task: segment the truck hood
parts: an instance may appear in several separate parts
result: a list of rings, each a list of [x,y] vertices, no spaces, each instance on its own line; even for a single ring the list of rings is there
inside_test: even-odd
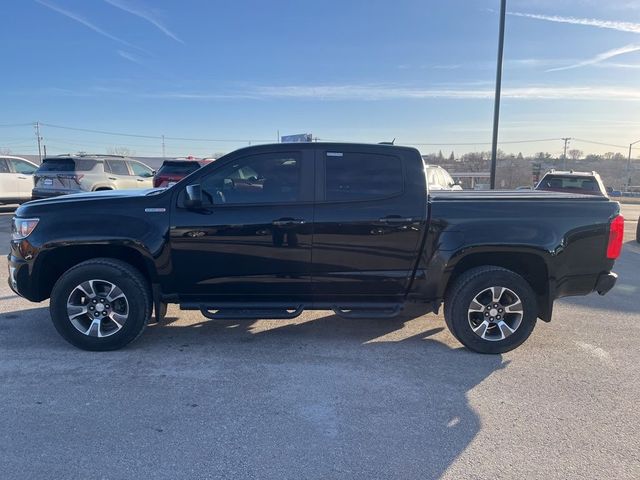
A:
[[[143,201],[144,197],[155,198],[166,191],[166,189],[138,189],[136,190],[111,190],[64,195],[45,199],[41,199],[28,202],[20,206],[16,211],[16,216],[25,217],[34,215],[41,211],[54,209],[63,205],[66,207],[72,207],[77,206],[81,208],[101,207],[111,202],[127,199],[139,199]]]

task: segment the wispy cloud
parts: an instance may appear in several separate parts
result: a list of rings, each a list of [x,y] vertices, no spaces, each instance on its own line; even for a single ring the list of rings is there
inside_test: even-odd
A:
[[[196,92],[156,92],[154,93],[145,93],[137,94],[138,97],[144,98],[166,100],[195,100],[199,101],[220,100],[247,99],[252,99],[256,100],[262,98],[257,94],[237,92],[239,93],[218,93]]]
[[[122,0],[103,0],[107,3],[119,9],[143,19],[155,27],[167,36],[180,43],[184,44],[184,41],[166,27],[158,18],[156,13],[150,10],[134,6]]]
[[[494,88],[473,87],[456,84],[441,88],[418,88],[394,85],[351,85],[315,85],[251,86],[233,90],[191,92],[182,90],[153,92],[106,87],[90,87],[75,91],[60,89],[48,89],[36,92],[48,95],[69,96],[105,96],[114,95],[135,98],[165,100],[203,101],[240,100],[252,100],[257,101],[276,100],[325,101],[387,101],[444,99],[457,100],[493,100]],[[503,88],[502,97],[506,99],[528,100],[640,101],[640,88],[606,85],[572,86],[532,85],[508,88]],[[33,94],[33,90],[23,92]]]
[[[43,0],[36,0],[36,2],[47,8],[48,8],[73,20],[101,35],[112,40],[132,48],[140,49],[140,48],[118,37],[107,32],[76,13],[64,9],[51,3],[46,2]]]
[[[599,54],[589,59],[569,65],[546,70],[547,72],[560,71],[598,64],[609,59],[622,55],[634,52],[640,51],[640,44],[630,44],[625,46],[607,51]]]
[[[515,12],[507,12],[508,15],[546,21],[560,23],[589,26],[598,28],[609,29],[626,32],[640,33],[640,23],[620,21],[614,21],[598,19],[560,16],[554,15],[546,15],[529,13]]]
[[[416,88],[397,86],[375,85],[339,85],[297,86],[290,86],[264,86],[255,88],[252,93],[256,96],[263,98],[283,98],[296,99],[369,101],[392,100],[449,99],[492,99],[494,94],[493,89],[423,88]],[[503,98],[521,99],[558,100],[562,99],[585,100],[621,100],[640,101],[640,89],[623,87],[607,86],[524,86],[524,87],[503,88],[502,94]]]
[[[135,63],[139,65],[143,65],[143,64],[140,59],[136,56],[128,52],[121,50],[117,50],[117,54],[121,57],[131,62]]]

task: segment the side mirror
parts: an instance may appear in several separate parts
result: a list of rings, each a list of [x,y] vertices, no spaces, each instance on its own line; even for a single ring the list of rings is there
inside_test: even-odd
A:
[[[187,186],[185,192],[186,194],[184,202],[185,207],[189,209],[197,209],[202,207],[203,203],[202,196],[202,192],[200,184],[193,184]]]

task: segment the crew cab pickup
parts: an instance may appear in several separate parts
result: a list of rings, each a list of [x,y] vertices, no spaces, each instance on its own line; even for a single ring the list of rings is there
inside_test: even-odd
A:
[[[50,313],[56,329],[69,343],[87,350],[119,349],[138,337],[152,317],[161,321],[168,303],[199,311],[211,319],[256,318],[294,318],[306,309],[328,309],[345,318],[393,317],[409,302],[421,302],[425,312],[438,310],[444,302],[444,318],[451,332],[466,348],[483,353],[501,353],[515,348],[529,337],[538,319],[550,322],[554,300],[568,295],[605,294],[617,281],[612,269],[622,247],[623,223],[618,204],[605,197],[535,191],[429,192],[422,158],[416,149],[386,145],[313,143],[252,146],[232,152],[165,189],[95,192],[35,201],[20,206],[15,215],[8,266],[10,288],[34,303],[50,298]]]

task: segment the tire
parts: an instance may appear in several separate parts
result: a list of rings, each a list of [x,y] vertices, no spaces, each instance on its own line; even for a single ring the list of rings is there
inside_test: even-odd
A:
[[[527,281],[519,275],[509,270],[494,266],[484,266],[471,269],[460,275],[448,290],[445,296],[444,316],[447,325],[452,334],[468,349],[478,353],[495,354],[505,353],[521,345],[531,334],[535,326],[537,318],[537,302],[535,293]]]
[[[128,264],[118,260],[106,258],[98,258],[83,262],[66,271],[55,284],[51,295],[50,308],[51,318],[56,329],[66,341],[79,348],[92,351],[104,351],[120,349],[140,336],[150,319],[152,310],[151,294],[148,283],[139,271]]]

